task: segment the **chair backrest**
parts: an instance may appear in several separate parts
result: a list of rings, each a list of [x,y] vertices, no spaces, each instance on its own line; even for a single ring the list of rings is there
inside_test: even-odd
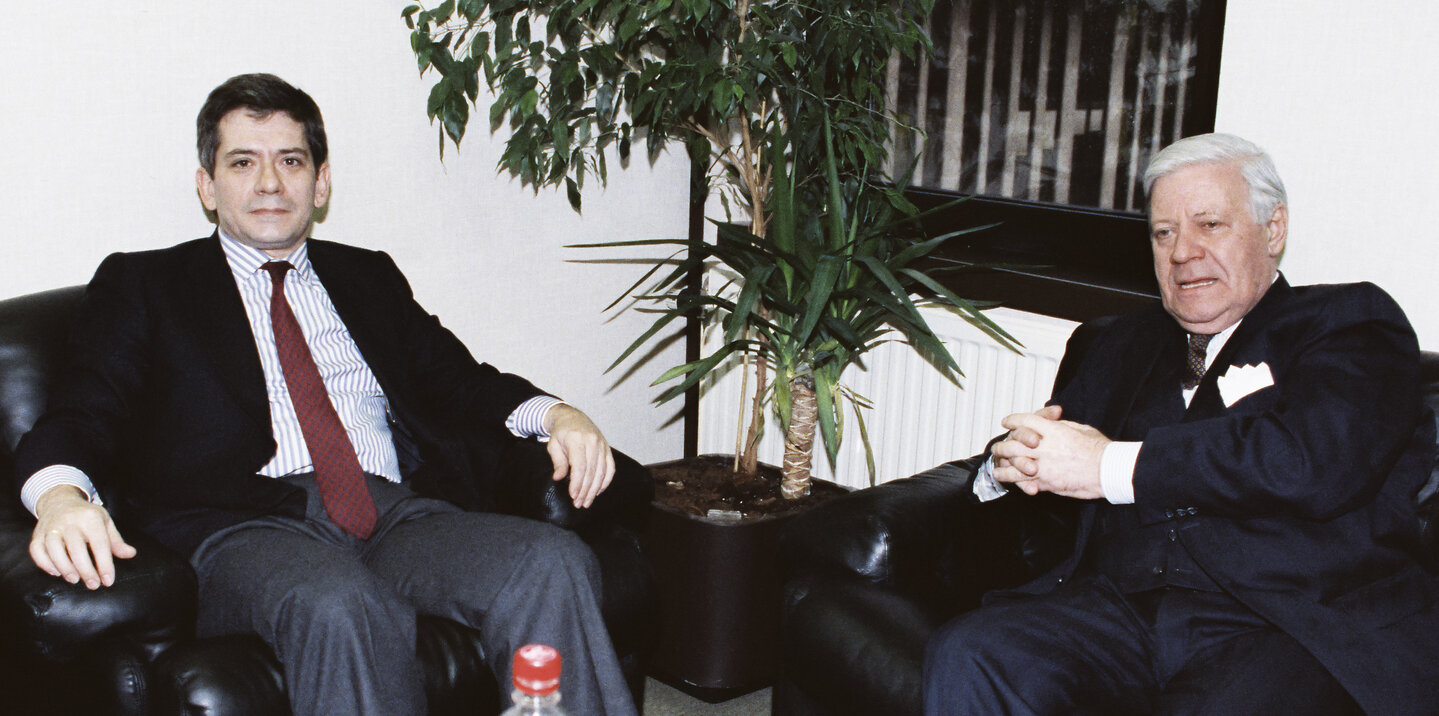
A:
[[[20,439],[33,425],[45,408],[54,369],[63,358],[69,325],[84,293],[83,285],[56,289],[0,301],[0,457],[6,463]]]
[[[1422,530],[1422,536],[1431,568],[1439,568],[1439,459],[1436,463],[1426,484],[1420,491],[1418,496]],[[1430,411],[1430,418],[1435,421],[1436,431],[1436,439],[1439,439],[1439,352],[1423,351],[1420,358],[1421,391],[1424,400]]]

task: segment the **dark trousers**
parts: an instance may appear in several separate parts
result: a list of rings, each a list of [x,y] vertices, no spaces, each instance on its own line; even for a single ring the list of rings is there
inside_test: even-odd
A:
[[[504,692],[511,681],[511,654],[524,643],[543,642],[559,648],[564,661],[561,692],[570,713],[624,715],[636,713],[598,607],[600,577],[593,553],[574,534],[549,524],[506,515],[465,512],[445,502],[417,497],[403,486],[372,477],[368,482],[381,516],[373,536],[363,542],[345,533],[327,519],[312,476],[288,478],[309,491],[308,515],[302,520],[265,516],[210,536],[191,558],[199,578],[200,636],[255,632],[272,647],[282,665],[295,716],[424,715],[424,682],[416,653],[416,612],[447,617],[479,629],[486,658]]]
[[[954,619],[929,641],[924,668],[924,710],[927,716],[1029,714],[1207,714],[1228,716],[1252,714],[1320,715],[1360,713],[1352,698],[1303,647],[1224,593],[1169,588],[1125,596],[1104,577],[1078,579],[1040,597],[1006,597]]]

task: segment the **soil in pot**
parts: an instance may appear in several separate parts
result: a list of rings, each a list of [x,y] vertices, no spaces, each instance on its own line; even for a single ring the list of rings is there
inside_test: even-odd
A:
[[[735,473],[733,456],[719,455],[702,455],[695,458],[648,466],[655,481],[655,502],[674,511],[702,516],[722,515],[734,519],[756,519],[800,512],[817,503],[846,492],[845,488],[827,481],[813,480],[809,496],[787,501],[780,494],[781,471],[772,465],[761,465],[757,476],[742,476]]]

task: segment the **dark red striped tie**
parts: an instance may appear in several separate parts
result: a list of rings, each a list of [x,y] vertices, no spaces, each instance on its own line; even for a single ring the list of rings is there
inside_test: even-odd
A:
[[[370,537],[377,520],[376,508],[354,450],[327,392],[301,329],[284,295],[285,273],[293,267],[289,262],[272,262],[262,265],[272,276],[271,319],[277,350],[287,386],[310,454],[323,503],[332,522],[361,540]]]

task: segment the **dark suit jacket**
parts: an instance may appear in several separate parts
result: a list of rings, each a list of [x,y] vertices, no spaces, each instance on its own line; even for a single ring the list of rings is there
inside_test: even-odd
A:
[[[1093,334],[1075,373],[1054,397],[1066,419],[1092,425],[1112,439],[1144,442],[1135,470],[1136,507],[1142,524],[1168,523],[1199,566],[1224,589],[1307,647],[1372,714],[1432,713],[1439,703],[1438,617],[1434,607],[1439,585],[1419,564],[1419,525],[1415,497],[1432,471],[1435,425],[1420,401],[1417,339],[1401,310],[1383,291],[1370,284],[1291,287],[1281,277],[1240,325],[1217,356],[1180,422],[1146,430],[1129,420],[1139,405],[1155,404],[1155,389],[1176,400],[1185,343],[1184,331],[1159,306],[1107,322],[1097,333],[1082,327],[1076,334]],[[1267,364],[1274,383],[1226,406],[1217,381],[1231,366]],[[1081,511],[1077,550],[1064,564],[1020,590],[1040,594],[1075,572],[1094,525],[1097,503],[1090,502]],[[1173,371],[1173,379],[1151,380],[1156,371]]]
[[[252,332],[217,236],[161,250],[110,255],[89,284],[72,333],[69,361],[45,412],[16,450],[16,476],[20,480],[50,464],[70,464],[89,474],[119,518],[186,554],[217,529],[263,514],[303,515],[304,495],[284,483],[256,474],[275,453],[262,370]],[[308,247],[312,266],[388,399],[402,466],[419,492],[447,498],[471,508],[484,506],[484,487],[475,483],[508,435],[502,423],[521,402],[543,393],[526,381],[475,361],[460,341],[415,302],[405,278],[386,254],[312,239]]]

